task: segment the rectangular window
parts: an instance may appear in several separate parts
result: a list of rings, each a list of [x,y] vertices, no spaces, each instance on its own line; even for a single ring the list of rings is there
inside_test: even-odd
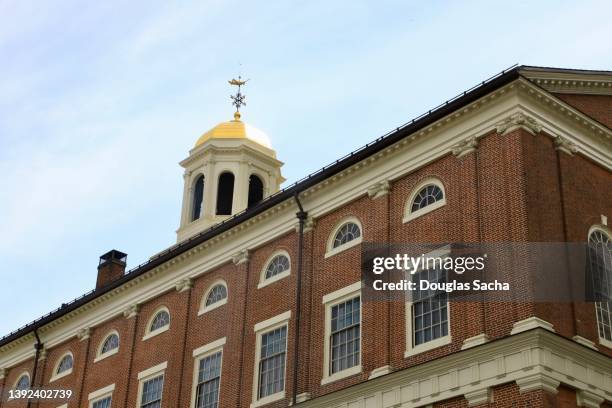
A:
[[[417,290],[413,291],[412,310],[413,346],[417,346],[448,335],[448,295],[446,291],[423,290]],[[417,272],[413,276],[413,281],[418,282],[422,279],[431,282],[447,283],[447,274],[445,270],[441,269],[430,269]]]
[[[287,334],[287,326],[286,325],[268,332],[261,335],[261,340],[259,370],[259,379],[258,398],[262,398],[284,391],[285,375],[285,365]]]
[[[96,401],[92,403],[92,408],[110,408],[111,406],[111,402],[112,398],[113,397],[109,396],[102,399]]]
[[[221,370],[222,352],[219,351],[211,355],[206,356],[199,361],[198,375],[196,391],[196,408],[217,408],[219,399],[219,393]]]
[[[362,335],[361,308],[361,280],[352,284],[322,296],[322,302],[325,312],[323,366],[321,384],[323,385],[358,374],[362,372],[361,361],[361,339]]]
[[[360,364],[360,297],[356,297],[331,307],[331,336],[330,340],[331,350],[331,358],[330,375]]]
[[[144,381],[142,385],[141,404],[140,403],[141,408],[157,408],[161,407],[162,394],[163,388],[164,376],[163,374]]]

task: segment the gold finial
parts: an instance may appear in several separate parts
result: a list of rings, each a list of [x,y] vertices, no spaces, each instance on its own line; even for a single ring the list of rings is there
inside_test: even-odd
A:
[[[232,79],[227,82],[233,86],[237,86],[238,88],[236,95],[229,95],[232,100],[232,105],[236,107],[236,111],[234,114],[234,120],[239,121],[241,116],[239,110],[241,106],[245,106],[246,104],[245,102],[246,96],[241,93],[241,86],[245,85],[248,80],[242,80],[240,75],[237,79]]]

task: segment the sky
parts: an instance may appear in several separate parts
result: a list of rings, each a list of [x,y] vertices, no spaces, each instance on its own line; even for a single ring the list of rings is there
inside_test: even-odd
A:
[[[283,166],[288,185],[516,63],[531,65],[612,70],[612,25],[608,23],[612,8],[610,1],[332,1],[114,1],[105,2],[0,0],[0,287],[0,337],[94,288],[99,256],[114,248],[128,253],[128,270],[176,242],[183,186],[180,160],[184,159],[200,135],[218,123],[233,118],[228,80],[240,74],[250,80],[244,90],[248,98],[241,119],[267,132]]]

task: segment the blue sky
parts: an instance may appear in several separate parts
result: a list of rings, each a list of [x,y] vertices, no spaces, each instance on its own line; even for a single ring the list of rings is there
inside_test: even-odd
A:
[[[612,69],[612,27],[609,23],[612,5],[609,1],[524,1],[504,2],[482,1],[273,1],[243,2],[217,1],[107,1],[103,2],[0,0],[0,307],[0,335],[5,334],[94,287],[98,256],[114,247],[128,253],[128,269],[175,242],[182,189],[181,161],[201,133],[232,116],[227,80],[241,72],[251,80],[245,90],[248,105],[243,109],[243,119],[268,133],[280,159],[286,162],[282,172],[291,183],[515,63],[593,69]]]

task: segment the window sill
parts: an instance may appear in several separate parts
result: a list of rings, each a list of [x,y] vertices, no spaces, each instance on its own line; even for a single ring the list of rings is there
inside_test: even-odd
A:
[[[345,378],[353,376],[362,372],[362,368],[361,365],[356,365],[358,366],[351,367],[344,370],[325,377],[321,381],[321,385],[325,385]]]
[[[449,335],[421,344],[410,349],[405,351],[404,358],[407,358],[428,351],[450,344],[452,341],[452,337]]]
[[[442,207],[446,205],[446,201],[445,198],[441,200],[434,203],[414,212],[409,213],[405,215],[403,219],[403,223],[406,223],[412,220],[420,217],[424,215]]]
[[[218,308],[226,304],[227,304],[227,297],[225,298],[212,304],[212,305],[204,307],[204,308],[199,310],[198,312],[198,316]]]
[[[51,377],[49,381],[50,383],[60,379],[69,375],[72,373],[73,369],[69,369],[69,370],[63,372],[59,374],[55,374]]]
[[[288,270],[281,273],[270,278],[266,279],[262,281],[258,284],[257,288],[260,289],[278,281],[289,276],[291,271],[289,270]]]
[[[148,333],[142,338],[142,341],[144,341],[156,336],[160,334],[169,330],[169,325],[164,326],[164,327]]]
[[[115,348],[115,349],[100,355],[95,358],[93,362],[95,363],[105,359],[105,358],[110,357],[118,353],[118,348]]]
[[[252,402],[250,405],[250,408],[254,408],[263,406],[273,402],[281,400],[285,398],[285,391],[284,391],[277,393],[273,394]]]
[[[330,249],[326,252],[324,257],[327,258],[335,255],[348,249],[358,245],[362,243],[363,239],[361,235],[360,237],[348,242],[347,243],[335,248]]]
[[[612,341],[610,341],[606,339],[600,337],[599,339],[599,343],[600,345],[610,349],[612,349]]]

